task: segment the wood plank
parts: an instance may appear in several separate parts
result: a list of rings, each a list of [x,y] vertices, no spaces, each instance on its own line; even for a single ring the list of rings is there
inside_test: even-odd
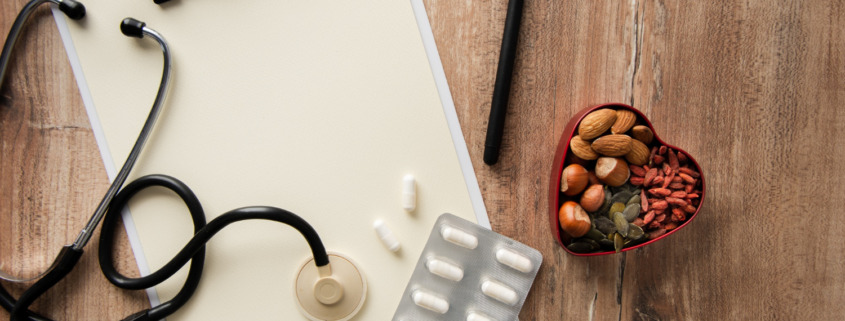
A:
[[[838,210],[843,201],[845,141],[837,137],[845,131],[845,111],[838,106],[845,96],[845,5],[837,1],[782,1],[775,6],[766,1],[663,2],[654,0],[612,1],[527,1],[500,164],[490,168],[481,162],[488,114],[507,1],[468,1],[426,0],[429,15],[460,120],[494,230],[541,250],[545,262],[521,315],[522,320],[589,319],[593,320],[736,319],[837,319],[845,314],[845,245],[838,236],[845,234],[845,218]],[[45,6],[28,24],[0,97],[0,265],[14,274],[33,274],[47,267],[61,246],[72,242],[107,187],[107,180],[61,41]],[[566,121],[581,108],[604,102],[628,102],[649,115],[661,137],[686,149],[703,165],[709,190],[702,213],[687,229],[644,249],[595,258],[578,258],[568,255],[553,242],[548,224],[547,189],[553,153]],[[43,298],[35,309],[59,320],[115,320],[145,307],[144,293],[119,290],[103,279],[94,255],[95,238],[76,271]],[[24,0],[0,2],[0,31],[5,35]],[[123,234],[119,237],[121,270],[138,272]]]
[[[787,1],[774,4],[762,1],[668,2],[643,0],[637,14],[643,17],[634,101],[654,122],[659,135],[687,149],[699,162],[707,175],[708,195],[699,217],[686,229],[653,246],[630,253],[626,262],[622,318],[643,320],[760,319],[840,319],[845,313],[841,303],[845,297],[845,244],[837,239],[845,230],[845,220],[838,209],[843,202],[843,154],[845,143],[837,134],[845,130],[845,110],[838,106],[845,95],[843,3],[835,1]]]
[[[4,271],[21,276],[34,276],[47,268],[63,245],[72,243],[96,206],[108,186],[103,164],[62,43],[48,5],[42,5],[26,24],[13,55],[0,96],[0,137],[2,149],[0,157],[0,263]],[[74,271],[34,305],[32,309],[58,320],[117,320],[148,305],[145,293],[136,291],[129,292],[115,288],[102,276],[96,256],[98,233],[87,247],[87,251]],[[0,32],[6,37],[15,17],[26,1],[17,0],[0,3]],[[137,275],[137,269],[124,233],[121,229],[117,244],[123,249],[118,262],[120,270],[129,275]],[[23,288],[19,285],[2,282],[17,298]],[[0,309],[0,318],[7,318],[7,311]]]
[[[498,165],[490,167],[482,163],[483,147],[506,10],[507,1],[473,1],[463,2],[428,0],[429,16],[476,173],[494,230],[538,249],[544,255],[544,263],[521,315],[522,320],[589,319],[618,319],[621,305],[617,291],[623,256],[606,256],[586,259],[569,256],[553,240],[548,221],[548,187],[553,158],[558,139],[570,117],[584,107],[605,102],[629,102],[631,98],[634,54],[634,6],[616,1],[586,2],[542,1],[526,1],[502,151]]]

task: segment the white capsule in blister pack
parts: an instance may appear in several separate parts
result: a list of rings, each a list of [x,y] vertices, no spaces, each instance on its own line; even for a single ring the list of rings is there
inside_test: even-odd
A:
[[[495,321],[495,320],[485,315],[475,312],[470,312],[467,316],[466,321]]]
[[[445,240],[455,244],[469,249],[474,249],[478,246],[478,241],[477,237],[470,234],[454,227],[446,225],[441,228],[441,235],[443,238]]]
[[[518,296],[515,290],[499,282],[488,280],[482,283],[481,288],[482,293],[486,295],[503,303],[510,305],[514,305],[518,301]]]
[[[449,303],[444,299],[436,295],[424,290],[415,290],[412,294],[413,302],[418,306],[440,314],[446,313],[449,309]]]
[[[426,261],[426,267],[431,273],[453,281],[460,281],[463,277],[463,270],[459,267],[455,265],[440,259],[432,257]]]
[[[526,257],[511,250],[504,248],[500,248],[496,253],[496,257],[497,261],[521,272],[527,273],[533,269],[533,265],[531,261]]]
[[[542,262],[542,256],[537,250],[471,222],[450,214],[443,214],[438,219],[420,256],[392,320],[448,320],[491,321],[516,320]]]

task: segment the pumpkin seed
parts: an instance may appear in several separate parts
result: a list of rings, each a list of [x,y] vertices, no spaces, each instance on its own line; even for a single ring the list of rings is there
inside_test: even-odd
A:
[[[628,202],[628,201],[633,195],[631,192],[627,191],[621,191],[619,192],[614,194],[611,198],[611,203],[615,205],[615,203],[622,203],[623,205]]]
[[[641,202],[641,198],[639,193],[637,194],[636,194],[627,201],[626,205],[636,204],[640,204]]]
[[[628,237],[631,241],[638,241],[644,238],[645,234],[641,227],[638,226],[633,224],[629,224]]]
[[[611,190],[614,194],[622,192],[628,192],[632,194],[637,194],[639,193],[638,189],[640,189],[638,187],[631,184],[629,183],[631,182],[626,182],[626,183],[620,186],[616,187],[612,187]]]
[[[623,237],[619,233],[615,233],[614,236],[614,247],[616,252],[619,253],[624,246],[624,241]]]
[[[606,239],[606,235],[594,227],[586,233],[585,237],[591,239],[595,241],[599,241],[603,239]]]
[[[598,217],[594,220],[594,221],[596,225],[596,229],[605,234],[606,235],[616,232],[616,227],[613,221],[612,222],[609,218],[602,216]]]
[[[625,218],[625,217],[621,212],[617,212],[613,214],[613,221],[616,227],[617,233],[621,234],[623,237],[627,237],[628,233],[628,229],[629,223]]]
[[[567,246],[567,250],[568,249],[573,252],[580,253],[588,253],[594,250],[591,244],[584,242],[573,242]]]
[[[616,202],[611,206],[607,214],[608,214],[608,218],[614,219],[613,218],[612,214],[618,212],[623,212],[625,208],[625,204],[621,202]]]
[[[599,248],[599,244],[595,241],[591,239],[587,238],[580,238],[579,241],[590,244],[594,251],[595,250]]]
[[[639,203],[635,203],[626,206],[623,212],[623,214],[625,218],[628,222],[632,222],[638,217],[640,210],[641,206]]]
[[[608,239],[605,239],[598,241],[599,245],[600,245],[601,249],[608,251],[616,249],[615,248],[614,243],[612,240]]]
[[[566,247],[574,252],[581,253],[588,253],[596,250],[600,247],[597,242],[587,238],[579,238],[574,240],[571,244]]]
[[[627,190],[623,187],[625,186],[624,185],[620,186],[610,187],[612,194],[616,194],[618,193]]]

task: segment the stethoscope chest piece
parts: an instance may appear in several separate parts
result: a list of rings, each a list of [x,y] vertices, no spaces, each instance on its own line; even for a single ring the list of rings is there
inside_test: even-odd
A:
[[[367,286],[365,277],[351,259],[336,253],[329,253],[329,264],[322,267],[317,267],[312,258],[302,264],[296,277],[294,291],[299,309],[309,320],[349,320],[359,312],[365,301]]]

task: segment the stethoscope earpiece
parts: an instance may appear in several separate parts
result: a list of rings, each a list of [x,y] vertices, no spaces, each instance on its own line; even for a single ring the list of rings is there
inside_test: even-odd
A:
[[[59,9],[63,12],[70,18],[74,20],[78,20],[83,19],[86,13],[86,10],[83,4],[77,1],[73,0],[60,0],[59,3]]]
[[[130,37],[143,38],[143,29],[146,24],[140,21],[133,18],[125,18],[121,23],[120,28],[121,32],[125,35]]]

